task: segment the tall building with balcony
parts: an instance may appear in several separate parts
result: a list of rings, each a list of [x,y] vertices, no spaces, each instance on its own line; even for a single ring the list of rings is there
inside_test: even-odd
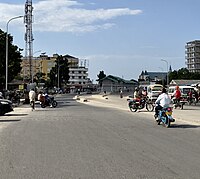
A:
[[[185,45],[186,60],[187,70],[188,68],[189,72],[193,72],[197,73],[196,72],[200,73],[200,40],[197,40],[193,41],[187,42],[186,47]]]
[[[72,88],[83,88],[87,87],[88,83],[90,83],[90,80],[88,78],[88,68],[86,66],[86,60],[80,60],[80,59],[67,55],[66,55],[62,57],[68,60],[69,74],[69,86]],[[84,61],[84,63],[82,62]]]

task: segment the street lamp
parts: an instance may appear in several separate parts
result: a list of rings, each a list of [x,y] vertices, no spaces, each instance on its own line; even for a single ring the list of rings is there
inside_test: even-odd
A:
[[[7,92],[8,86],[8,28],[9,22],[15,19],[21,18],[25,16],[17,16],[15,17],[14,17],[8,20],[6,26],[6,87],[5,88]]]
[[[164,86],[164,76],[163,75],[164,75],[163,71],[165,70],[161,67],[157,67],[162,71],[162,85]]]
[[[167,66],[167,87],[169,82],[168,67],[168,61],[163,59],[160,60],[164,62],[165,62]]]

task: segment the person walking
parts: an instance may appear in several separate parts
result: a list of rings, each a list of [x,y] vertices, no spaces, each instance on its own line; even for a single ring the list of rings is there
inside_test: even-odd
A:
[[[31,89],[29,93],[29,97],[31,108],[32,106],[32,111],[35,110],[35,98],[36,94],[34,90],[35,89]]]

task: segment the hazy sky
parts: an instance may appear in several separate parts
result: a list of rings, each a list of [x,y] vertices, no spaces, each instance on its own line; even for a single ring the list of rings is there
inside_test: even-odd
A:
[[[185,66],[185,46],[186,42],[200,39],[200,24],[199,20],[200,14],[200,0],[33,0],[33,15],[34,17],[33,30],[34,41],[33,46],[33,52],[40,50],[47,53],[50,57],[55,53],[62,55],[68,54],[81,59],[87,59],[89,62],[89,77],[95,81],[100,70],[103,70],[106,75],[113,75],[129,79],[137,79],[142,70],[153,71],[167,71],[167,64],[160,59],[166,60],[172,66],[173,71]],[[0,28],[6,32],[6,22],[11,18],[20,15],[24,15],[24,5],[27,0],[0,0]],[[14,38],[14,44],[24,49],[25,45],[24,37],[25,27],[22,19],[17,19],[9,22],[9,32]],[[34,57],[41,54],[35,53]]]

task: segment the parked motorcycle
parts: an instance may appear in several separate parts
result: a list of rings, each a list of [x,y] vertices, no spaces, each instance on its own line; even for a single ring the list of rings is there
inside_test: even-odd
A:
[[[166,107],[168,108],[163,108],[163,109],[159,111],[158,117],[156,121],[159,126],[161,122],[163,125],[164,126],[168,128],[170,127],[171,123],[171,122],[175,122],[175,120],[172,116],[172,108],[170,107]]]
[[[18,95],[16,95],[11,98],[12,103],[17,105],[18,107],[20,103],[20,96]]]
[[[40,102],[42,108],[44,108],[48,106],[52,106],[54,109],[57,105],[57,101],[55,101],[53,96],[49,96],[48,99],[46,99]]]
[[[144,98],[142,99],[128,99],[127,102],[128,100],[128,105],[131,112],[136,112],[136,111],[141,109],[146,108],[147,110],[152,112],[154,110],[154,106],[153,103]]]

